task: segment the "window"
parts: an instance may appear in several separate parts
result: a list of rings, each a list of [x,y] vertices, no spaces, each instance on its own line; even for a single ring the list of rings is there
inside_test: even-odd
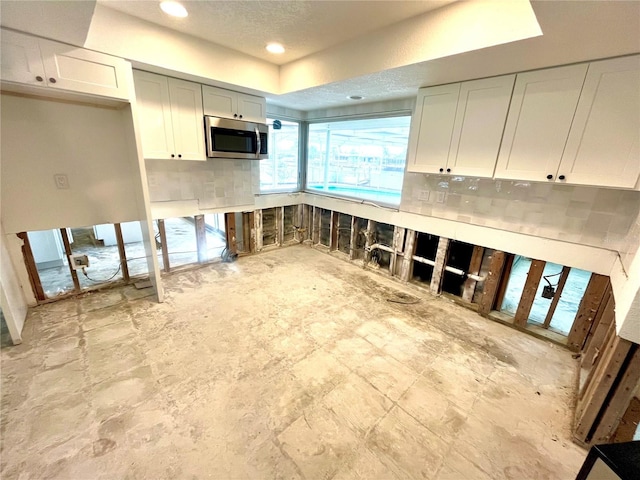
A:
[[[281,129],[274,129],[274,119],[266,119],[269,126],[269,158],[260,161],[260,192],[279,191],[293,191],[298,189],[299,159],[299,124],[295,122],[280,120]]]
[[[307,190],[323,192],[395,205],[400,203],[403,176],[406,159],[410,120],[410,116],[362,119],[310,124],[307,157]]]

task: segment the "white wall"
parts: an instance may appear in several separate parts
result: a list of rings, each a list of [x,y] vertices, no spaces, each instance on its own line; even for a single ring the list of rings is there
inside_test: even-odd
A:
[[[13,343],[18,344],[22,342],[22,331],[26,317],[28,305],[23,290],[25,286],[21,284],[20,279],[15,268],[6,245],[4,229],[0,223],[0,303]],[[29,288],[28,284],[25,288]]]
[[[130,221],[139,219],[135,191],[141,187],[134,182],[134,166],[125,139],[127,134],[121,110],[7,95],[2,95],[2,141],[1,145],[2,165],[2,214],[4,226],[7,233]],[[56,189],[54,174],[67,174],[70,189]]]

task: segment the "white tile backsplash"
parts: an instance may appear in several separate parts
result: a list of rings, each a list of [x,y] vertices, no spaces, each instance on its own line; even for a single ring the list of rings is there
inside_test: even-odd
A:
[[[221,159],[211,159],[204,162],[157,160],[146,160],[147,173],[151,202],[197,200],[201,209],[206,209],[237,206],[254,204],[254,195],[259,193],[259,162],[247,160]]]
[[[400,210],[429,216],[523,233],[540,237],[566,241],[614,250],[620,252],[624,265],[637,250],[640,240],[640,192],[568,185],[443,176],[414,173],[406,173]]]

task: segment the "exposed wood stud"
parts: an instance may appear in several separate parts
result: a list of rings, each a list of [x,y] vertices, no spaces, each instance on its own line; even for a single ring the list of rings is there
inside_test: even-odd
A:
[[[398,263],[399,253],[402,253],[404,247],[405,235],[405,228],[394,226],[393,246],[392,244],[393,251],[390,256],[390,260],[389,271],[392,276],[394,276],[398,274],[399,267],[397,265]]]
[[[72,251],[69,239],[66,228],[61,228],[60,231],[67,258],[68,260],[70,255],[72,255]],[[78,292],[82,289],[81,288],[78,277],[77,272],[72,266],[70,261],[67,261],[73,282],[75,291]],[[128,274],[126,278],[128,281]]]
[[[330,250],[338,250],[338,244],[339,222],[339,212],[335,211],[331,211],[330,235]]]
[[[249,239],[249,252],[254,253],[257,251],[256,239],[257,237],[256,226],[255,211],[248,212]]]
[[[478,275],[481,268],[484,251],[484,247],[474,246],[469,266],[468,273],[474,275]],[[472,302],[477,282],[477,281],[471,278],[467,278],[464,284],[463,290],[462,299],[468,302]]]
[[[582,356],[582,363],[585,365],[592,365],[595,356],[605,343],[605,338],[611,325],[615,323],[615,302],[611,288],[608,287],[592,323],[592,327],[584,348]]]
[[[313,205],[312,215],[311,236],[312,244],[316,246],[319,242],[320,230],[320,208]]]
[[[252,221],[252,214],[248,212],[242,212],[242,228],[243,248],[243,252],[251,252],[252,250],[251,243],[252,245],[251,235],[253,222]]]
[[[305,238],[304,232],[305,210],[305,205],[301,204],[298,204],[297,207],[295,220],[294,225],[294,238],[297,242],[302,243]]]
[[[567,344],[569,348],[575,351],[582,350],[585,344],[590,331],[592,330],[592,324],[605,293],[610,282],[607,276],[596,274],[592,274],[584,294],[567,340]]]
[[[590,387],[593,378],[598,370],[598,362],[601,361],[607,346],[617,334],[614,322],[608,327],[602,343],[595,348],[595,353],[589,362],[585,362],[585,357],[582,355],[580,365],[582,374],[586,370],[588,370],[588,374],[586,379],[583,383],[578,393],[578,399],[582,399],[585,395]]]
[[[554,296],[544,321],[543,326],[544,328],[548,328],[551,322],[556,309],[562,294],[565,285],[570,272],[571,268],[566,266],[563,266],[562,270],[556,289]]]
[[[622,416],[613,436],[609,440],[610,443],[619,443],[632,441],[635,435],[637,428],[640,423],[640,398],[633,396],[628,407]]]
[[[356,256],[356,252],[357,238],[359,233],[358,230],[358,224],[356,215],[351,217],[350,237],[349,260],[354,260]]]
[[[478,313],[484,315],[488,315],[493,308],[497,293],[498,288],[502,275],[506,256],[505,252],[499,251],[494,251],[492,255],[487,279],[485,280],[483,292],[479,304]]]
[[[600,418],[597,426],[590,440],[594,444],[609,443],[611,439],[614,435],[621,420],[631,402],[635,391],[640,381],[640,348],[635,344],[631,350],[627,359],[624,371],[619,377],[619,381],[607,402],[605,404],[605,409]]]
[[[275,210],[276,235],[276,244],[281,247],[284,243],[284,207],[276,207]]]
[[[536,294],[546,263],[545,261],[537,260],[533,259],[531,263],[527,277],[519,303],[514,318],[514,325],[522,327],[526,326],[529,316]]]
[[[254,236],[253,234],[255,249],[254,251],[258,252],[262,250],[263,246],[263,233],[262,210],[260,209],[254,211]]]
[[[595,374],[589,384],[586,392],[578,402],[576,409],[576,418],[574,435],[578,441],[588,443],[590,434],[595,426],[594,424],[600,413],[615,381],[619,374],[625,360],[631,349],[633,344],[626,340],[614,335],[608,343],[601,359],[598,363]]]
[[[159,232],[163,263],[164,271],[169,273],[170,269],[170,261],[168,252],[167,239],[164,219],[158,219],[157,224]]]
[[[122,271],[123,279],[128,282],[130,279],[126,254],[122,231],[120,223],[115,223],[114,226],[117,243],[120,262],[121,267]],[[60,229],[65,231],[66,236],[66,229]]]
[[[198,263],[205,263],[208,259],[206,237],[206,228],[205,224],[204,215],[197,215],[194,217],[195,221],[195,225],[196,239],[197,249]]]
[[[416,240],[416,232],[413,230],[407,229],[404,250],[404,256],[400,268],[400,274],[399,276],[401,281],[408,282],[411,277],[412,273],[413,265],[413,260],[412,258],[415,252]]]
[[[225,213],[225,232],[228,251],[231,254],[237,254],[237,241],[236,232],[235,213]]]
[[[450,240],[444,237],[440,237],[436,253],[435,264],[433,268],[433,272],[430,285],[430,292],[433,294],[439,294],[441,289],[445,268],[447,262],[449,250]]]
[[[28,237],[27,232],[21,232],[16,235],[23,241],[22,251],[31,286],[35,296],[38,301],[43,301],[47,298],[42,287],[42,286],[33,255]]]

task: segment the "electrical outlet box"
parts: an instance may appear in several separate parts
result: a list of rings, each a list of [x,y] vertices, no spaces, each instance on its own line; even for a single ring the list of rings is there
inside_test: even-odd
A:
[[[89,259],[87,255],[73,254],[69,256],[69,263],[74,270],[78,270],[84,268],[89,268]]]

